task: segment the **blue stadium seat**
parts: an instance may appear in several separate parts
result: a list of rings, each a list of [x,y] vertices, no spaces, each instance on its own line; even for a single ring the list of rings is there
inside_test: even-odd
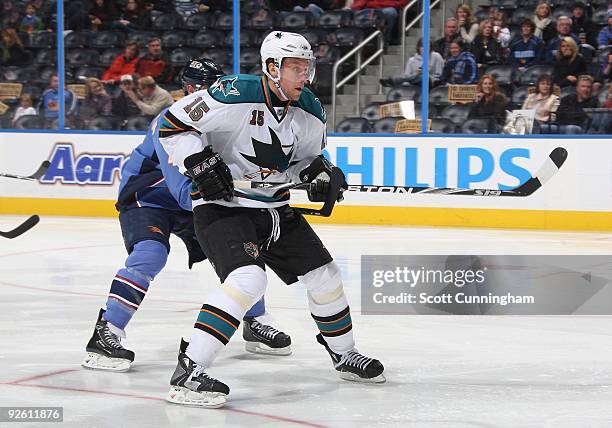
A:
[[[420,102],[421,98],[421,87],[414,85],[402,85],[400,86],[392,87],[387,94],[387,101],[394,102],[404,100],[413,100],[416,102]]]
[[[371,127],[369,122],[367,119],[360,117],[352,117],[344,119],[336,125],[336,133],[367,133],[371,132]]]
[[[110,66],[115,59],[118,55],[124,52],[124,49],[118,48],[109,48],[102,52],[102,53],[99,58],[99,63],[104,66]]]
[[[327,32],[323,29],[311,28],[312,29],[307,29],[299,33],[306,38],[313,48],[318,45],[326,43]]]
[[[100,48],[123,47],[125,38],[122,32],[115,31],[102,31],[95,34],[91,39],[90,46],[96,48]]]
[[[192,42],[192,46],[204,49],[208,49],[215,48],[219,47],[223,45],[223,41],[225,36],[223,32],[215,30],[205,30],[199,32],[193,37]]]
[[[328,40],[329,43],[337,46],[344,47],[352,47],[358,45],[364,39],[364,35],[362,30],[357,28],[340,28],[329,35]]]
[[[361,111],[361,116],[371,122],[375,121],[380,119],[380,105],[385,103],[376,102],[372,102],[365,106]]]
[[[192,58],[198,58],[200,54],[199,50],[192,48],[179,48],[172,50],[169,56],[170,61],[172,65],[177,66],[184,66],[186,62]]]
[[[451,134],[456,132],[456,126],[450,119],[442,118],[433,118],[432,123],[431,130],[436,133]]]
[[[162,14],[152,18],[152,29],[156,31],[167,31],[175,29],[180,27],[183,25],[182,18],[175,14]]]
[[[291,12],[282,17],[280,20],[279,26],[284,30],[294,32],[301,32],[301,30],[305,29],[313,25],[313,15],[309,12]]]
[[[372,127],[372,132],[377,133],[395,133],[395,129],[396,123],[400,120],[405,119],[401,117],[387,117],[374,121]]]
[[[461,125],[461,129],[462,133],[467,134],[481,134],[494,133],[495,129],[491,127],[492,119],[477,118],[467,119],[467,121]]]
[[[441,113],[442,118],[450,119],[455,125],[460,126],[466,121],[469,113],[470,107],[469,105],[457,104],[447,106]]]
[[[161,38],[163,48],[174,48],[186,46],[190,46],[191,42],[192,34],[188,31],[173,30],[164,32]]]
[[[233,29],[233,14],[229,12],[224,12],[217,16],[215,21],[212,25],[212,28],[219,30],[225,31],[229,31]]]
[[[197,13],[193,14],[186,18],[184,23],[183,28],[194,31],[200,31],[209,27],[211,23],[211,14],[207,13]]]
[[[518,75],[518,83],[523,86],[524,85],[534,85],[539,77],[544,74],[552,75],[554,67],[553,65],[537,65],[530,67]]]
[[[71,67],[76,67],[93,64],[97,64],[99,59],[99,55],[97,51],[92,49],[81,48],[77,48],[69,51],[66,56],[67,65]]]
[[[494,65],[487,68],[485,72],[487,74],[491,74],[499,86],[507,85],[511,85],[513,81],[514,70],[511,65]]]
[[[382,11],[375,9],[366,9],[355,12],[352,26],[365,29],[381,29],[385,27],[385,19]]]
[[[129,40],[136,42],[138,46],[142,49],[146,47],[150,39],[154,37],[158,37],[156,33],[151,31],[134,31],[130,33]]]
[[[511,101],[516,109],[520,109],[522,106],[525,100],[528,96],[529,94],[528,92],[530,88],[529,86],[521,86],[521,87],[514,89],[513,93],[512,94]]]
[[[333,10],[324,12],[319,18],[316,25],[319,28],[336,29],[350,26],[352,23],[352,12],[348,10]]]

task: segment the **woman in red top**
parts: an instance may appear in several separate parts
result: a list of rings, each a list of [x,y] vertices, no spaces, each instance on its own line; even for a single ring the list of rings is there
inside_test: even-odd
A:
[[[126,45],[124,53],[118,55],[104,74],[102,78],[104,83],[114,83],[118,82],[121,76],[127,74],[132,76],[135,72],[135,68],[139,58],[139,49],[137,43],[128,41]]]

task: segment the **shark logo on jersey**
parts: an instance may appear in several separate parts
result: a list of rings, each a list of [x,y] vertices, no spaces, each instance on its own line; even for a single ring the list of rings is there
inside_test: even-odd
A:
[[[261,180],[263,180],[272,174],[285,171],[290,165],[290,160],[294,151],[294,144],[282,145],[276,133],[268,126],[271,138],[271,143],[262,142],[254,138],[251,138],[255,154],[254,156],[239,153],[248,161],[260,167]],[[291,147],[290,153],[285,153],[283,149]]]
[[[219,80],[214,83],[211,87],[211,93],[213,94],[217,92],[220,92],[226,97],[230,95],[237,96],[241,95],[238,90],[234,85],[238,77],[233,78],[224,80]]]

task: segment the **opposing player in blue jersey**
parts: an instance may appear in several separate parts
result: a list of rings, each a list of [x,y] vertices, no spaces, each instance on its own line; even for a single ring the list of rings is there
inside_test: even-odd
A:
[[[142,144],[135,149],[123,167],[118,200],[116,204],[125,245],[129,255],[123,268],[119,269],[112,282],[105,309],[100,310],[93,334],[86,347],[87,355],[81,364],[86,368],[115,371],[128,371],[136,354],[121,345],[120,338],[125,338],[125,328],[146,296],[150,283],[165,266],[170,247],[169,236],[175,233],[185,244],[189,254],[189,267],[206,258],[195,237],[190,190],[191,180],[179,172],[178,168],[169,164],[167,153],[159,146],[157,118],[152,123]],[[288,356],[291,352],[289,336],[269,325],[261,318],[265,313],[265,305],[263,297],[245,314],[243,334],[247,351]],[[205,89],[223,75],[221,68],[210,59],[191,60],[185,68],[181,80],[186,95],[201,89]]]

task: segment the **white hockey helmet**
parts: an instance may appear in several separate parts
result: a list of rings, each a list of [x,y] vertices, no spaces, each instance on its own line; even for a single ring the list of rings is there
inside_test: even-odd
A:
[[[310,44],[302,35],[295,33],[280,31],[273,31],[263,40],[260,50],[262,65],[262,69],[265,75],[269,77],[281,91],[280,84],[280,73],[282,62],[284,58],[296,58],[305,59],[309,62],[307,75],[307,79],[311,84],[315,75],[315,66],[316,60]],[[279,71],[278,77],[274,77],[269,74],[266,63],[269,59],[273,60],[276,67]]]

